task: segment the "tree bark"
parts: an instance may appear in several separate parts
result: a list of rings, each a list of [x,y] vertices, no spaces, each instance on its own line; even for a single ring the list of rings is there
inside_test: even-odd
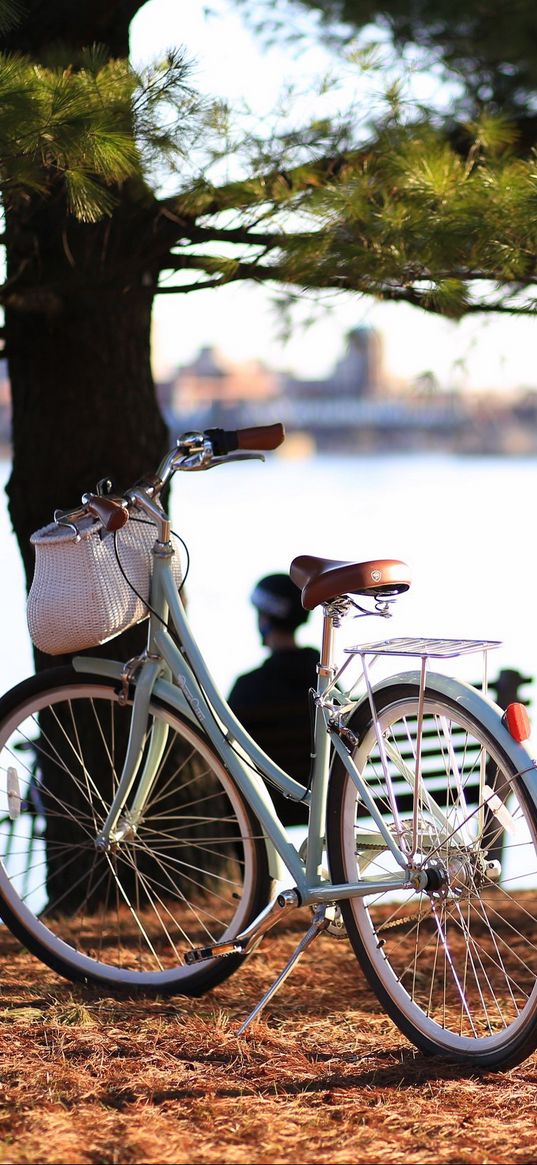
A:
[[[96,288],[74,292],[50,312],[7,307],[5,328],[13,406],[13,467],[8,489],[11,517],[19,540],[28,580],[32,576],[33,558],[28,539],[33,530],[51,520],[55,507],[76,506],[83,491],[94,488],[98,479],[109,475],[120,488],[130,486],[145,472],[155,469],[168,444],[167,430],[157,404],[150,363],[151,290],[140,286],[124,289]]]
[[[96,43],[106,45],[112,57],[128,57],[129,24],[137,13],[148,0],[70,0],[25,0],[23,8],[24,13],[15,27],[0,39],[0,48],[9,52],[14,51],[32,55],[47,54],[61,45],[77,49]]]
[[[31,531],[51,520],[55,508],[77,504],[83,491],[94,487],[98,478],[108,475],[125,487],[158,463],[167,445],[166,427],[158,408],[151,369],[150,352],[151,307],[159,269],[158,260],[146,258],[154,241],[155,199],[141,184],[126,183],[116,191],[117,205],[110,219],[94,225],[78,223],[68,216],[62,190],[52,189],[49,197],[25,196],[6,206],[6,247],[9,293],[5,307],[6,352],[12,391],[13,425],[13,469],[8,488],[10,512],[29,580],[34,566],[28,540]],[[102,43],[112,56],[128,57],[129,22],[146,0],[62,0],[26,0],[24,18],[0,44],[0,48],[25,52],[39,59],[55,49],[67,59],[87,44]]]
[[[6,211],[8,279],[14,279],[6,307],[5,329],[13,408],[13,467],[7,489],[12,520],[21,551],[29,586],[33,573],[33,552],[29,540],[32,531],[51,521],[55,509],[78,506],[83,491],[94,489],[99,478],[109,476],[120,490],[156,468],[170,440],[157,403],[150,361],[150,336],[154,273],[140,269],[132,274],[134,240],[146,236],[147,212],[135,211],[125,194],[110,223],[87,226],[75,224],[68,229],[57,204],[42,202]],[[140,631],[130,635],[119,651],[126,659],[143,640]],[[57,661],[36,652],[37,669]]]
[[[61,189],[53,188],[49,198],[27,195],[5,206],[8,296],[5,303],[5,333],[13,412],[13,468],[7,490],[11,519],[21,549],[28,585],[33,575],[33,552],[29,542],[31,532],[52,520],[54,509],[78,506],[82,492],[93,489],[100,478],[109,476],[119,489],[129,487],[145,473],[156,468],[168,446],[169,436],[157,403],[151,368],[150,335],[152,302],[158,275],[154,227],[159,206],[143,184],[127,183],[116,191],[118,203],[110,218],[97,224],[81,224],[68,216]],[[81,0],[78,4],[30,0],[22,24],[0,46],[40,56],[61,37],[64,48],[76,50],[93,42],[106,43],[111,55],[128,56],[128,21],[142,5],[134,0]],[[146,623],[117,638],[112,649],[115,658],[128,659],[145,644]],[[35,652],[36,670],[66,661]],[[44,786],[53,786],[55,768],[42,761]],[[48,879],[62,876],[49,862]],[[109,645],[101,653],[110,655]]]

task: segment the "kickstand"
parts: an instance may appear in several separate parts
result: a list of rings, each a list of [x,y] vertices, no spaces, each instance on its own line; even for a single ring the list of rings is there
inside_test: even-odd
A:
[[[261,1000],[240,1027],[237,1034],[242,1035],[248,1026],[260,1013],[284,982],[301,956],[314,939],[329,926],[329,921],[326,917],[326,905],[318,905],[315,910],[312,922],[308,930],[299,943],[285,967]]]

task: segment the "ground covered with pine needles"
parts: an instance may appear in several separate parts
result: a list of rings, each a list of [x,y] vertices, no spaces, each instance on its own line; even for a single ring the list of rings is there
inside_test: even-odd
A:
[[[0,1013],[0,1164],[69,1162],[73,1165],[129,1165],[154,1163],[241,1165],[247,1162],[298,1165],[364,1163],[537,1163],[537,1055],[506,1073],[462,1072],[458,1066],[428,1059],[412,1049],[384,1015],[365,984],[348,944],[322,936],[309,950],[256,1024],[239,1039],[237,1029],[293,951],[307,920],[301,911],[291,925],[273,932],[234,977],[202,999],[116,999],[63,981],[32,957],[2,928],[0,935],[1,998]]]

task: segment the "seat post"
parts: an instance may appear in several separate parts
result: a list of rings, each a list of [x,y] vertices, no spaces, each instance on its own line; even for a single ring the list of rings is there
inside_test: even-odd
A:
[[[333,645],[335,621],[333,610],[329,604],[323,604],[323,618],[322,639],[320,659],[318,666],[318,674],[331,680],[334,674],[333,657]]]

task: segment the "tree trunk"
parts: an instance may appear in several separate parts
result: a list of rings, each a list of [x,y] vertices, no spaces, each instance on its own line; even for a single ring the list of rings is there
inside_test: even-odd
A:
[[[142,182],[125,184],[116,191],[117,206],[109,219],[95,225],[81,224],[68,215],[61,187],[52,186],[49,197],[23,196],[6,207],[7,274],[10,291],[5,310],[6,351],[12,390],[13,420],[13,470],[8,489],[10,512],[29,579],[33,564],[27,538],[34,529],[51,520],[54,508],[78,504],[80,494],[108,474],[125,487],[157,464],[166,447],[167,433],[157,405],[150,365],[150,328],[152,299],[159,272],[158,260],[147,259],[154,240],[155,200]],[[93,44],[104,45],[111,57],[129,57],[129,22],[146,0],[51,0],[26,0],[20,21],[0,42],[0,50],[24,52],[39,61],[55,53],[60,61],[77,60],[80,49]]]
[[[117,205],[109,219],[96,224],[81,224],[68,216],[61,188],[51,189],[50,197],[22,196],[6,205],[6,239],[8,294],[5,306],[6,353],[12,392],[13,426],[13,467],[7,490],[12,522],[20,547],[29,585],[33,572],[33,551],[28,541],[32,531],[52,521],[54,509],[78,506],[82,492],[94,489],[99,478],[110,477],[119,489],[129,487],[145,473],[155,469],[169,445],[168,433],[156,400],[150,360],[150,335],[152,300],[158,276],[158,258],[149,259],[154,240],[156,202],[142,183],[127,183],[116,191]],[[28,0],[22,22],[0,46],[42,57],[61,37],[63,54],[95,42],[107,45],[112,56],[128,56],[128,21],[143,3],[139,0],[82,0],[76,5],[62,1],[45,5],[39,0]],[[145,644],[145,623],[113,642],[113,657],[127,660]],[[66,660],[35,653],[37,670]],[[55,778],[44,773],[46,784]],[[109,645],[101,653],[110,655]]]
[[[130,486],[145,472],[155,469],[168,444],[166,427],[157,406],[149,360],[149,338],[151,298],[145,288],[135,288],[123,293],[97,290],[78,294],[55,315],[6,310],[6,331],[13,404],[13,467],[8,489],[12,521],[18,537],[29,581],[33,571],[33,554],[27,540],[34,529],[52,520],[54,508],[76,506],[83,491],[94,488],[98,479],[109,475],[120,488]]]
[[[147,225],[141,215],[136,227],[131,203],[116,210],[113,225],[60,227],[57,205],[53,203],[7,211],[8,278],[16,271],[25,270],[6,309],[6,336],[13,405],[13,465],[8,491],[12,521],[17,535],[29,585],[33,572],[33,551],[28,539],[34,530],[52,520],[54,509],[78,506],[83,491],[93,490],[99,478],[110,477],[120,490],[156,468],[169,444],[168,432],[157,405],[150,365],[150,332],[153,277],[146,286],[143,277],[118,280],[115,272],[129,271],[133,254],[132,231],[142,238]],[[62,850],[54,849],[59,824],[53,820],[46,825],[50,842],[47,881],[57,895],[62,880],[81,868],[82,854],[73,850],[73,866],[52,856],[77,842],[71,828]],[[144,647],[147,624],[143,623],[93,653],[128,659]],[[53,789],[58,778],[53,754],[45,749],[39,765],[44,790]],[[63,908],[75,911],[86,889],[79,879],[75,891],[63,885]],[[94,745],[95,726],[89,716],[86,727],[79,726],[89,756]],[[47,656],[35,650],[36,671],[66,661],[62,658]],[[36,257],[32,264],[23,264],[29,249]],[[111,253],[111,264],[103,261]],[[102,274],[99,286],[99,260]]]

